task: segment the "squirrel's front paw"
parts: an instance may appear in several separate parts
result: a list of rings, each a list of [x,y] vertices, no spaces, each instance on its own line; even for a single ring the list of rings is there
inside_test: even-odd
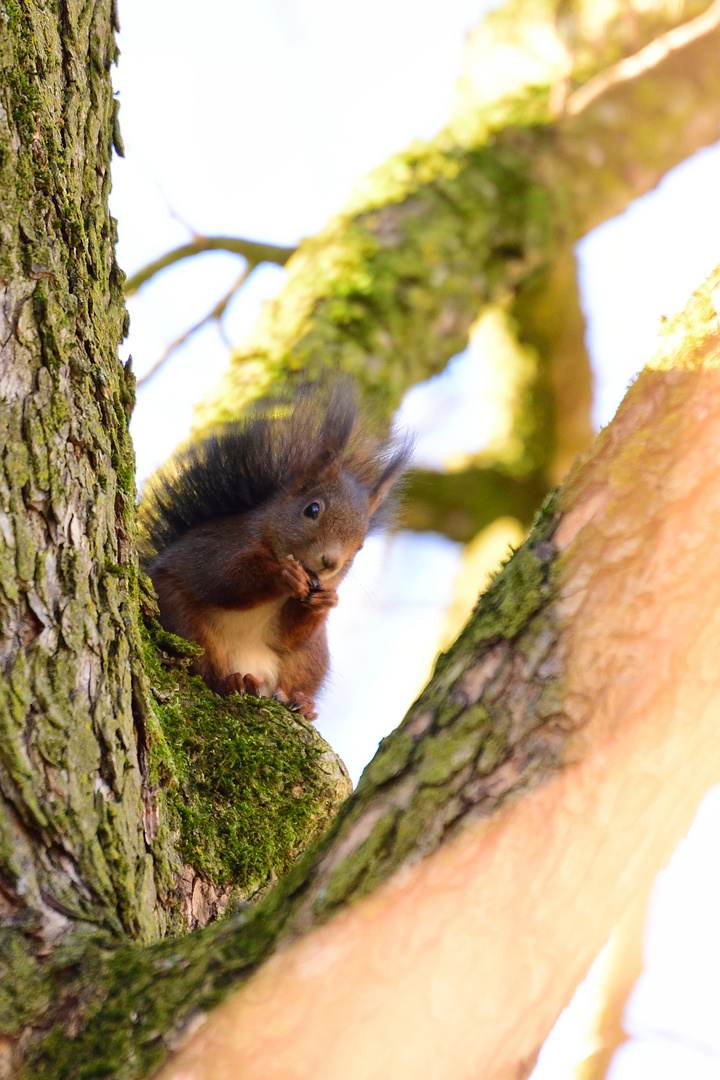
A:
[[[290,697],[283,691],[279,689],[273,694],[273,700],[276,700],[288,706],[293,711],[301,713],[308,721],[314,721],[317,716],[313,700],[309,698],[301,692],[297,691],[292,692]]]
[[[297,560],[291,556],[282,564],[280,575],[284,586],[289,595],[302,600],[306,599],[312,588],[313,582],[307,572]]]
[[[304,603],[308,604],[316,610],[328,610],[338,605],[338,595],[336,590],[327,588],[321,586],[316,588],[311,589],[310,593],[304,599]]]

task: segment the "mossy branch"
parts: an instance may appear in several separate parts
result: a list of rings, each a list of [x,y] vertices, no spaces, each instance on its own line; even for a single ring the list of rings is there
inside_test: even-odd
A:
[[[627,15],[609,14],[605,38],[594,22],[591,42],[580,14],[569,20],[553,3],[540,15],[516,1],[490,16],[481,29],[489,43],[473,60],[492,64],[495,47],[520,48],[526,16],[529,36],[539,25],[555,38],[565,66],[561,72],[554,61],[513,92],[467,109],[434,142],[395,156],[360,184],[346,209],[315,237],[304,241],[289,264],[285,289],[263,312],[250,339],[235,352],[229,371],[197,410],[198,429],[235,415],[260,392],[317,376],[327,367],[344,369],[391,415],[407,388],[439,371],[467,344],[469,330],[487,305],[506,304],[516,322],[519,342],[525,339],[524,312],[512,304],[516,293],[530,290],[580,236],[656,185],[669,169],[716,138],[720,119],[720,29],[711,29],[689,40],[632,79],[610,84],[575,116],[563,112],[564,92],[575,81],[583,83],[647,43],[705,5],[687,5],[681,13],[664,5],[632,12],[635,28],[617,26]],[[576,402],[572,433],[560,431],[567,403],[557,400],[552,355],[538,355],[526,383],[529,408],[521,410],[507,440],[549,448],[538,466],[556,478],[589,437],[589,367],[581,351],[577,360],[584,387]],[[576,297],[576,282],[569,281],[570,297]]]
[[[541,474],[533,474],[527,477],[516,478],[496,469],[470,467],[460,472],[440,473],[427,470],[416,470],[410,473],[405,483],[401,525],[417,531],[429,530],[440,533],[465,544],[499,517],[512,515],[528,528],[548,491],[548,480]]]

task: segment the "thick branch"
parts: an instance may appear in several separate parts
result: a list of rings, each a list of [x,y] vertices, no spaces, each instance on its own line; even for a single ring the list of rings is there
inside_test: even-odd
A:
[[[690,43],[712,32],[720,26],[720,3],[716,0],[705,12],[681,26],[676,27],[653,41],[634,55],[625,58],[612,67],[592,79],[573,94],[566,103],[565,110],[568,115],[577,115],[613,86],[635,79],[657,66],[673,52],[683,48]]]
[[[445,474],[428,471],[414,471],[408,478],[403,497],[402,526],[418,531],[430,530],[441,533],[455,540],[467,542],[498,518],[507,515],[517,518],[522,524],[528,527],[548,490],[546,478],[536,475],[517,479],[497,470],[472,467],[462,471]]]
[[[631,200],[652,189],[667,172],[701,147],[717,142],[720,119],[720,69],[716,63],[720,44],[720,28],[715,24],[711,30],[671,52],[659,63],[628,81],[610,85],[587,108],[558,122],[556,135],[535,165],[553,188],[557,181],[569,185],[568,236],[573,241],[606,220],[622,212]]]

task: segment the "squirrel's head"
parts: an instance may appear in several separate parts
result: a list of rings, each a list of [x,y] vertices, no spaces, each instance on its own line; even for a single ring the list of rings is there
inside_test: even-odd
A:
[[[334,587],[344,576],[369,532],[386,524],[392,515],[390,493],[406,468],[411,452],[411,440],[398,436],[378,440],[365,416],[358,416],[354,389],[350,383],[339,379],[326,384],[312,384],[296,396],[291,412],[273,423],[273,459],[283,464],[283,481],[263,512],[271,527],[265,538],[279,562],[291,556],[301,563],[312,578]]]
[[[387,524],[392,515],[392,490],[408,464],[412,441],[401,436],[378,437],[369,418],[358,414],[355,390],[349,380],[338,378],[308,384],[297,391],[290,404],[261,398],[247,415],[218,429],[214,434],[178,454],[148,482],[141,509],[141,542],[143,565],[149,568],[161,553],[213,521],[230,535],[237,526],[263,536],[267,546],[280,562],[292,555],[319,581],[336,584],[345,573],[368,533]]]
[[[335,586],[344,576],[373,526],[373,520],[405,461],[395,467],[391,475],[379,474],[373,486],[367,487],[352,473],[339,466],[332,466],[313,482],[283,497],[273,511],[268,541],[279,562],[291,556],[301,563],[310,576],[325,584]]]

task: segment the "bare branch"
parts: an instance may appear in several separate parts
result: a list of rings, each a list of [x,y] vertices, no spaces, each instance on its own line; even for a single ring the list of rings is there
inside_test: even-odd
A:
[[[170,344],[164,352],[147,373],[137,380],[136,386],[139,388],[147,383],[157,372],[177,349],[187,342],[194,334],[211,321],[221,321],[228,304],[255,268],[257,264],[249,262],[230,290],[226,293],[209,313],[196,323]]]
[[[284,266],[296,248],[267,244],[236,237],[212,237],[195,235],[193,240],[170,251],[158,259],[150,263],[126,280],[124,289],[126,297],[132,295],[144,284],[162,270],[175,263],[207,251],[225,251],[245,257],[253,268],[263,262],[269,262]]]

